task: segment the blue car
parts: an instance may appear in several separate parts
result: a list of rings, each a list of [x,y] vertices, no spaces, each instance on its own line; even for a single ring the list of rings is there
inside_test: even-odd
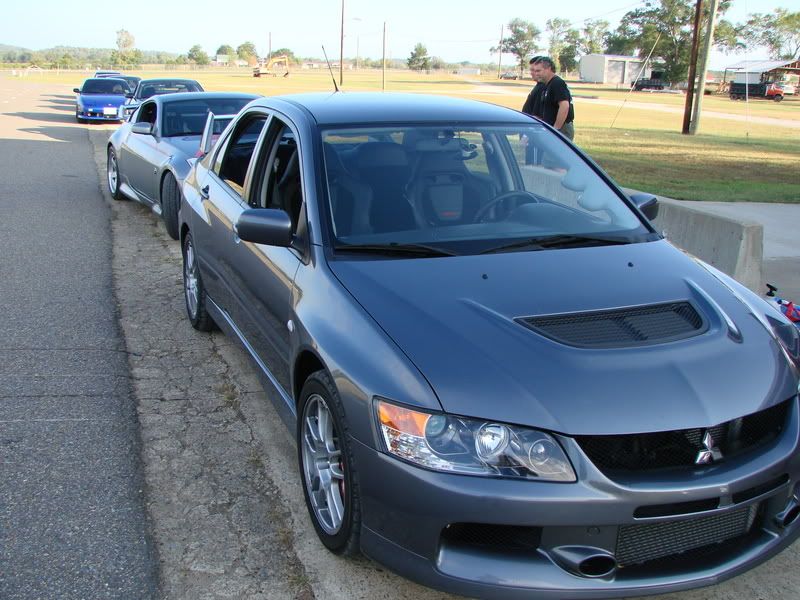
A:
[[[74,88],[73,91],[78,95],[76,103],[76,120],[80,123],[91,121],[120,121],[121,107],[124,102],[129,91],[128,83],[123,79],[104,77],[87,79],[80,88]]]
[[[338,555],[363,554],[424,585],[473,597],[503,599],[616,598],[677,591],[718,583],[771,558],[800,537],[800,333],[780,311],[716,269],[676,249],[650,222],[659,207],[655,196],[624,194],[593,161],[551,127],[522,113],[490,104],[422,95],[346,93],[262,98],[248,103],[184,180],[179,218],[187,315],[196,330],[223,329],[249,353],[272,401],[297,441],[297,471],[312,524],[322,544]]]

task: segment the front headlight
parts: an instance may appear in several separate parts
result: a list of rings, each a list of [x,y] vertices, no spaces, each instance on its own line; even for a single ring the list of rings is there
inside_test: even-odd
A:
[[[392,455],[430,469],[463,474],[565,482],[576,482],[574,470],[558,442],[549,434],[534,429],[443,414],[430,414],[378,400],[375,404],[385,449]]]

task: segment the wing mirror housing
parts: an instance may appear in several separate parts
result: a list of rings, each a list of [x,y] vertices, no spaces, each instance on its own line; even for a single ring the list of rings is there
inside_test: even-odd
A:
[[[291,246],[293,238],[291,219],[287,212],[279,209],[247,209],[241,213],[235,225],[235,231],[241,240],[270,246],[287,247]]]
[[[131,129],[132,133],[147,135],[152,135],[153,131],[153,124],[146,122],[138,122],[132,124]]]
[[[631,200],[644,215],[651,221],[657,217],[659,212],[659,206],[657,197],[655,195],[647,193],[636,193],[629,196]]]
[[[80,94],[81,92],[82,91],[78,88],[73,88],[73,92],[77,94]]]
[[[133,92],[129,92],[125,94],[125,97],[129,99],[133,99],[134,98],[134,94]]]

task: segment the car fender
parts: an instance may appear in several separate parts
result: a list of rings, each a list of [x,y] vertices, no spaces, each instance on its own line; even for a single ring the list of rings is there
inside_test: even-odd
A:
[[[423,375],[400,348],[329,270],[321,248],[314,245],[309,264],[299,269],[296,278],[290,317],[293,329],[290,338],[293,368],[303,352],[311,352],[330,374],[339,392],[350,427],[351,435],[371,447],[379,447],[379,438],[371,402],[378,397],[434,412],[442,411],[442,407],[433,389]],[[296,369],[292,369],[292,390],[300,390],[303,383],[294,380]]]

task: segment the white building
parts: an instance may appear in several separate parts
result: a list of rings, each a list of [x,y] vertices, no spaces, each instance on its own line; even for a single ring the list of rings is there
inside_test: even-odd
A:
[[[651,69],[646,69],[642,72],[646,60],[637,57],[600,54],[589,54],[580,57],[579,66],[580,78],[584,81],[596,83],[615,84],[632,84],[636,79],[649,78]]]

